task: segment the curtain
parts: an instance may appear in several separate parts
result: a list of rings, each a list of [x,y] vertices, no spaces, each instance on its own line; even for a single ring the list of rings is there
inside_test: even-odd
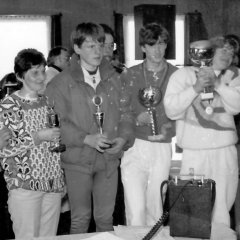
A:
[[[196,12],[188,13],[186,15],[185,27],[186,31],[185,42],[186,43],[185,47],[186,51],[185,56],[185,65],[190,65],[191,63],[188,54],[189,47],[190,43],[199,40],[204,40],[208,39],[208,35],[207,30],[204,23],[202,16],[202,14],[196,10],[194,11]]]
[[[117,46],[117,54],[121,63],[123,63],[125,62],[124,49],[124,44],[123,27],[123,15],[119,13],[114,12],[114,25],[115,39]]]
[[[51,48],[55,47],[56,46],[61,46],[62,44],[62,38],[61,23],[61,19],[62,15],[60,12],[59,14],[53,15],[51,17]]]

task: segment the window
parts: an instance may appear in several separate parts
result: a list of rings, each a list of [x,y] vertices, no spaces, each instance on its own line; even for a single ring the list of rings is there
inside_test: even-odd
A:
[[[45,57],[46,57],[50,49],[51,39],[50,35],[51,33],[51,16],[16,15],[4,15],[0,17],[0,30],[1,34],[0,41],[0,80],[7,74],[14,71],[13,69],[14,63],[14,59],[18,52],[25,48],[35,48],[43,53]]]
[[[139,63],[143,61],[141,60],[135,60],[135,33],[134,20],[134,16],[132,15],[126,15],[128,16],[124,16],[123,20],[124,32],[124,39],[125,59],[125,63],[127,67],[130,67]],[[176,53],[176,57],[175,59],[167,60],[174,65],[180,65],[180,66],[184,65],[184,36],[184,32],[185,16],[183,15],[177,15],[176,17],[175,26],[176,31],[175,33]]]

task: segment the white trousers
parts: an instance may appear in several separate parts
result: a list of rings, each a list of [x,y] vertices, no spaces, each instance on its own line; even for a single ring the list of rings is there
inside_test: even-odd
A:
[[[59,220],[61,205],[61,193],[48,193],[35,191],[25,190],[20,188],[18,189],[10,190],[8,197],[8,207],[12,222],[13,222],[13,229],[16,239],[20,238],[23,239],[42,236],[55,236],[56,234]]]
[[[122,180],[124,188],[125,205],[127,225],[137,226],[154,225],[163,213],[160,192],[160,187],[162,182],[168,179],[169,175],[171,160],[171,143],[162,143],[152,142],[136,139],[133,147],[126,151],[121,161],[121,166]]]
[[[212,222],[223,223],[230,227],[230,217],[229,212],[234,203],[236,195],[238,183],[238,163],[236,147],[234,145],[226,147],[217,149],[205,150],[190,150],[184,149],[183,154],[182,165],[180,174],[189,174],[189,168],[194,168],[194,172],[196,175],[200,174],[204,174],[206,178],[213,179],[216,183],[216,197],[212,217]]]

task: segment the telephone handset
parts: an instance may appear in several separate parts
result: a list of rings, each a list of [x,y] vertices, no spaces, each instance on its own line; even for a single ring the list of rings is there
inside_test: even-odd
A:
[[[157,222],[151,229],[143,238],[142,240],[149,240],[153,238],[153,237],[164,223],[167,219],[169,215],[170,214],[166,211],[167,212],[164,212]]]
[[[172,204],[172,205],[168,207],[168,209],[164,211],[162,215],[157,222],[151,229],[143,238],[142,240],[151,240],[153,237],[158,231],[168,218],[169,217],[169,213],[171,209],[174,205],[184,190],[185,186],[192,183],[194,181],[192,180],[188,180],[185,185],[183,185],[181,190],[175,200]],[[164,208],[163,197],[163,189],[164,185],[168,185],[169,181],[170,180],[166,180],[162,182],[160,189],[161,197],[162,201],[162,205]]]
[[[149,240],[153,238],[153,237],[164,223],[168,219],[169,213],[168,211],[164,211],[162,215],[157,222],[151,229],[143,238],[142,240]],[[160,188],[160,192],[162,201],[162,207],[164,207],[163,200],[163,189],[164,185],[168,184],[168,180],[164,180],[166,181],[163,181]]]

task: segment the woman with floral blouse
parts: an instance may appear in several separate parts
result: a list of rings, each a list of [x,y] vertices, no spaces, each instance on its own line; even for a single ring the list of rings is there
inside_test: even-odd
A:
[[[15,59],[14,70],[17,77],[23,84],[23,88],[4,98],[0,106],[0,128],[7,127],[11,132],[11,137],[8,141],[8,144],[0,151],[1,163],[4,170],[4,177],[9,191],[8,198],[8,206],[13,224],[13,230],[15,234],[15,238],[20,238],[24,239],[32,237],[47,236],[52,236],[56,234],[59,219],[61,199],[61,193],[64,187],[63,174],[60,164],[60,154],[49,150],[51,143],[60,137],[60,132],[59,128],[48,128],[47,116],[49,109],[46,96],[38,96],[38,91],[43,87],[43,83],[45,79],[45,67],[46,63],[43,54],[34,49],[24,49],[18,53]]]

